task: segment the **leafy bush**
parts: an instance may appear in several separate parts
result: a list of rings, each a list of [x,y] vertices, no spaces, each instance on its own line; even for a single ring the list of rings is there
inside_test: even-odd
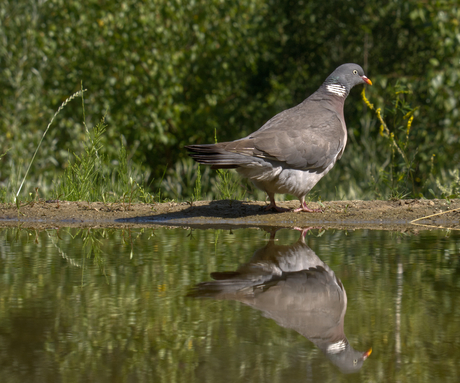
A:
[[[324,2],[293,0],[242,0],[236,3],[217,0],[140,1],[136,0],[80,2],[76,0],[20,1],[4,0],[0,5],[0,153],[7,153],[1,160],[0,187],[7,188],[24,173],[24,160],[36,147],[44,127],[67,94],[76,93],[82,80],[88,89],[85,105],[88,123],[98,122],[105,114],[107,130],[101,139],[109,157],[116,157],[123,141],[129,158],[140,167],[146,167],[153,189],[160,187],[165,167],[180,163],[186,155],[183,145],[210,142],[216,128],[221,141],[239,138],[256,129],[276,113],[298,103],[314,91],[334,68],[344,62],[360,62],[375,85],[368,90],[368,99],[384,112],[393,96],[396,83],[411,91],[411,104],[419,107],[406,150],[410,167],[404,162],[412,183],[408,193],[417,196],[434,187],[434,180],[460,164],[460,122],[458,110],[460,87],[458,64],[460,57],[459,30],[460,8],[455,2],[426,2],[398,0],[385,3],[360,0],[352,2]],[[353,91],[345,107],[350,146],[337,167],[318,185],[325,199],[335,195],[347,198],[373,198],[374,192],[368,180],[382,166],[362,160],[379,138],[379,125],[367,115],[365,104],[360,101],[358,92]],[[84,153],[85,130],[75,105],[64,110],[46,137],[40,156],[33,163],[27,192],[37,186],[47,195],[57,174],[63,172],[72,153]],[[412,144],[417,150],[417,158],[412,160]]]

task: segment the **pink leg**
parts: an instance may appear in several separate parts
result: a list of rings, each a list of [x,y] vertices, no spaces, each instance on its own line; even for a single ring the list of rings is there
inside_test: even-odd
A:
[[[306,228],[294,227],[293,229],[301,232],[302,237],[305,238],[306,235],[309,230],[315,229],[319,229],[321,227],[310,227]]]
[[[270,204],[265,208],[265,211],[272,210],[270,209],[274,209],[278,212],[286,212],[291,210],[287,208],[278,207],[275,202],[274,195],[275,194],[271,194],[267,193],[270,200]]]
[[[298,212],[302,211],[307,212],[321,212],[322,214],[323,210],[321,209],[312,209],[308,208],[308,207],[305,201],[304,202],[304,198],[302,198],[300,199],[301,205],[299,208],[293,210],[293,212]]]

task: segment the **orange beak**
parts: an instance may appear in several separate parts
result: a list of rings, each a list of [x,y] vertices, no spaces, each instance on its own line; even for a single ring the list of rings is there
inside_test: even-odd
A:
[[[364,75],[360,77],[367,83],[367,84],[372,85],[372,81]]]
[[[367,352],[363,353],[363,360],[365,360],[370,356],[372,352],[372,348],[370,348]]]

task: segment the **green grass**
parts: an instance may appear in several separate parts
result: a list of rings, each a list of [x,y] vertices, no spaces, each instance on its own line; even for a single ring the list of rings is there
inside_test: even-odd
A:
[[[410,135],[415,113],[420,107],[412,107],[405,97],[411,93],[407,88],[396,84],[394,94],[393,107],[386,109],[387,116],[384,116],[381,108],[376,108],[366,97],[364,87],[362,91],[362,97],[367,106],[375,115],[380,126],[379,131],[380,136],[384,138],[384,146],[379,149],[387,152],[387,159],[384,163],[378,170],[378,174],[372,176],[370,184],[374,190],[377,197],[382,197],[392,199],[396,199],[403,198],[410,195],[415,196],[416,187],[414,177],[415,166],[417,151],[410,147]]]
[[[440,191],[443,198],[449,199],[456,198],[460,198],[460,177],[458,168],[453,170],[449,170],[449,176],[446,177],[447,181],[442,185],[438,178],[437,182],[437,186]]]
[[[57,181],[53,192],[55,198],[70,201],[101,201],[105,203],[120,202],[130,204],[136,202],[153,203],[155,199],[153,194],[147,191],[147,186],[140,174],[130,171],[125,146],[121,143],[117,159],[106,159],[102,142],[103,136],[107,129],[103,118],[97,125],[87,131],[86,140],[84,144],[84,152],[79,155],[74,153],[74,160],[70,161],[63,175]]]
[[[51,126],[53,122],[57,116],[64,108],[68,103],[77,97],[81,96],[83,101],[83,94],[86,90],[81,89],[81,90],[75,93],[65,100],[58,109],[53,116],[47,126],[40,140],[36,149],[28,166],[23,179],[16,193],[14,200],[16,201],[20,193],[29,172],[42,143]]]
[[[246,193],[246,189],[241,185],[241,178],[235,173],[231,171],[227,170],[223,170],[219,169],[217,172],[217,180],[218,178],[217,187],[219,193],[217,199],[240,200],[244,199]]]
[[[69,155],[69,160],[63,172],[51,180],[53,186],[50,192],[52,199],[57,199],[71,201],[85,201],[89,202],[100,201],[105,203],[120,202],[130,204],[135,202],[154,203],[155,197],[151,192],[145,176],[138,165],[131,168],[125,146],[120,141],[118,158],[107,158],[105,154],[104,137],[107,127],[104,118],[92,128],[87,126],[84,105],[84,90],[82,89],[65,100],[53,116],[46,128],[31,159],[16,193],[12,196],[11,187],[16,183],[20,176],[16,177],[16,182],[10,182],[9,187],[0,187],[0,199],[2,203],[14,201],[19,208],[22,204],[38,198],[40,187],[27,183],[27,177],[46,135],[56,117],[68,103],[77,97],[81,97],[82,105],[83,124],[86,133],[83,144],[83,152],[79,154],[75,153]],[[21,168],[17,168],[18,175]],[[50,182],[49,178],[44,182]],[[22,202],[20,196],[22,190]],[[29,190],[33,189],[34,193]]]

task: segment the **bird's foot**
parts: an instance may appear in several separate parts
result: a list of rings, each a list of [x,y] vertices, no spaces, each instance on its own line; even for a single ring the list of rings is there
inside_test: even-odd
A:
[[[276,210],[278,212],[286,212],[291,211],[291,209],[285,208],[280,207],[278,206],[273,202],[272,202],[263,210],[268,211],[273,209]]]
[[[312,209],[308,208],[307,204],[304,201],[299,208],[293,210],[293,212],[298,212],[302,211],[307,212],[318,212],[322,213],[324,211],[321,209]]]
[[[305,237],[308,232],[309,231],[313,229],[322,229],[322,227],[309,227],[305,228],[299,227],[294,227],[293,229],[300,232],[303,238],[305,238]]]
[[[308,231],[316,228],[314,227],[303,228],[299,227],[294,227],[293,229],[302,233],[300,234],[304,237],[305,237]]]

